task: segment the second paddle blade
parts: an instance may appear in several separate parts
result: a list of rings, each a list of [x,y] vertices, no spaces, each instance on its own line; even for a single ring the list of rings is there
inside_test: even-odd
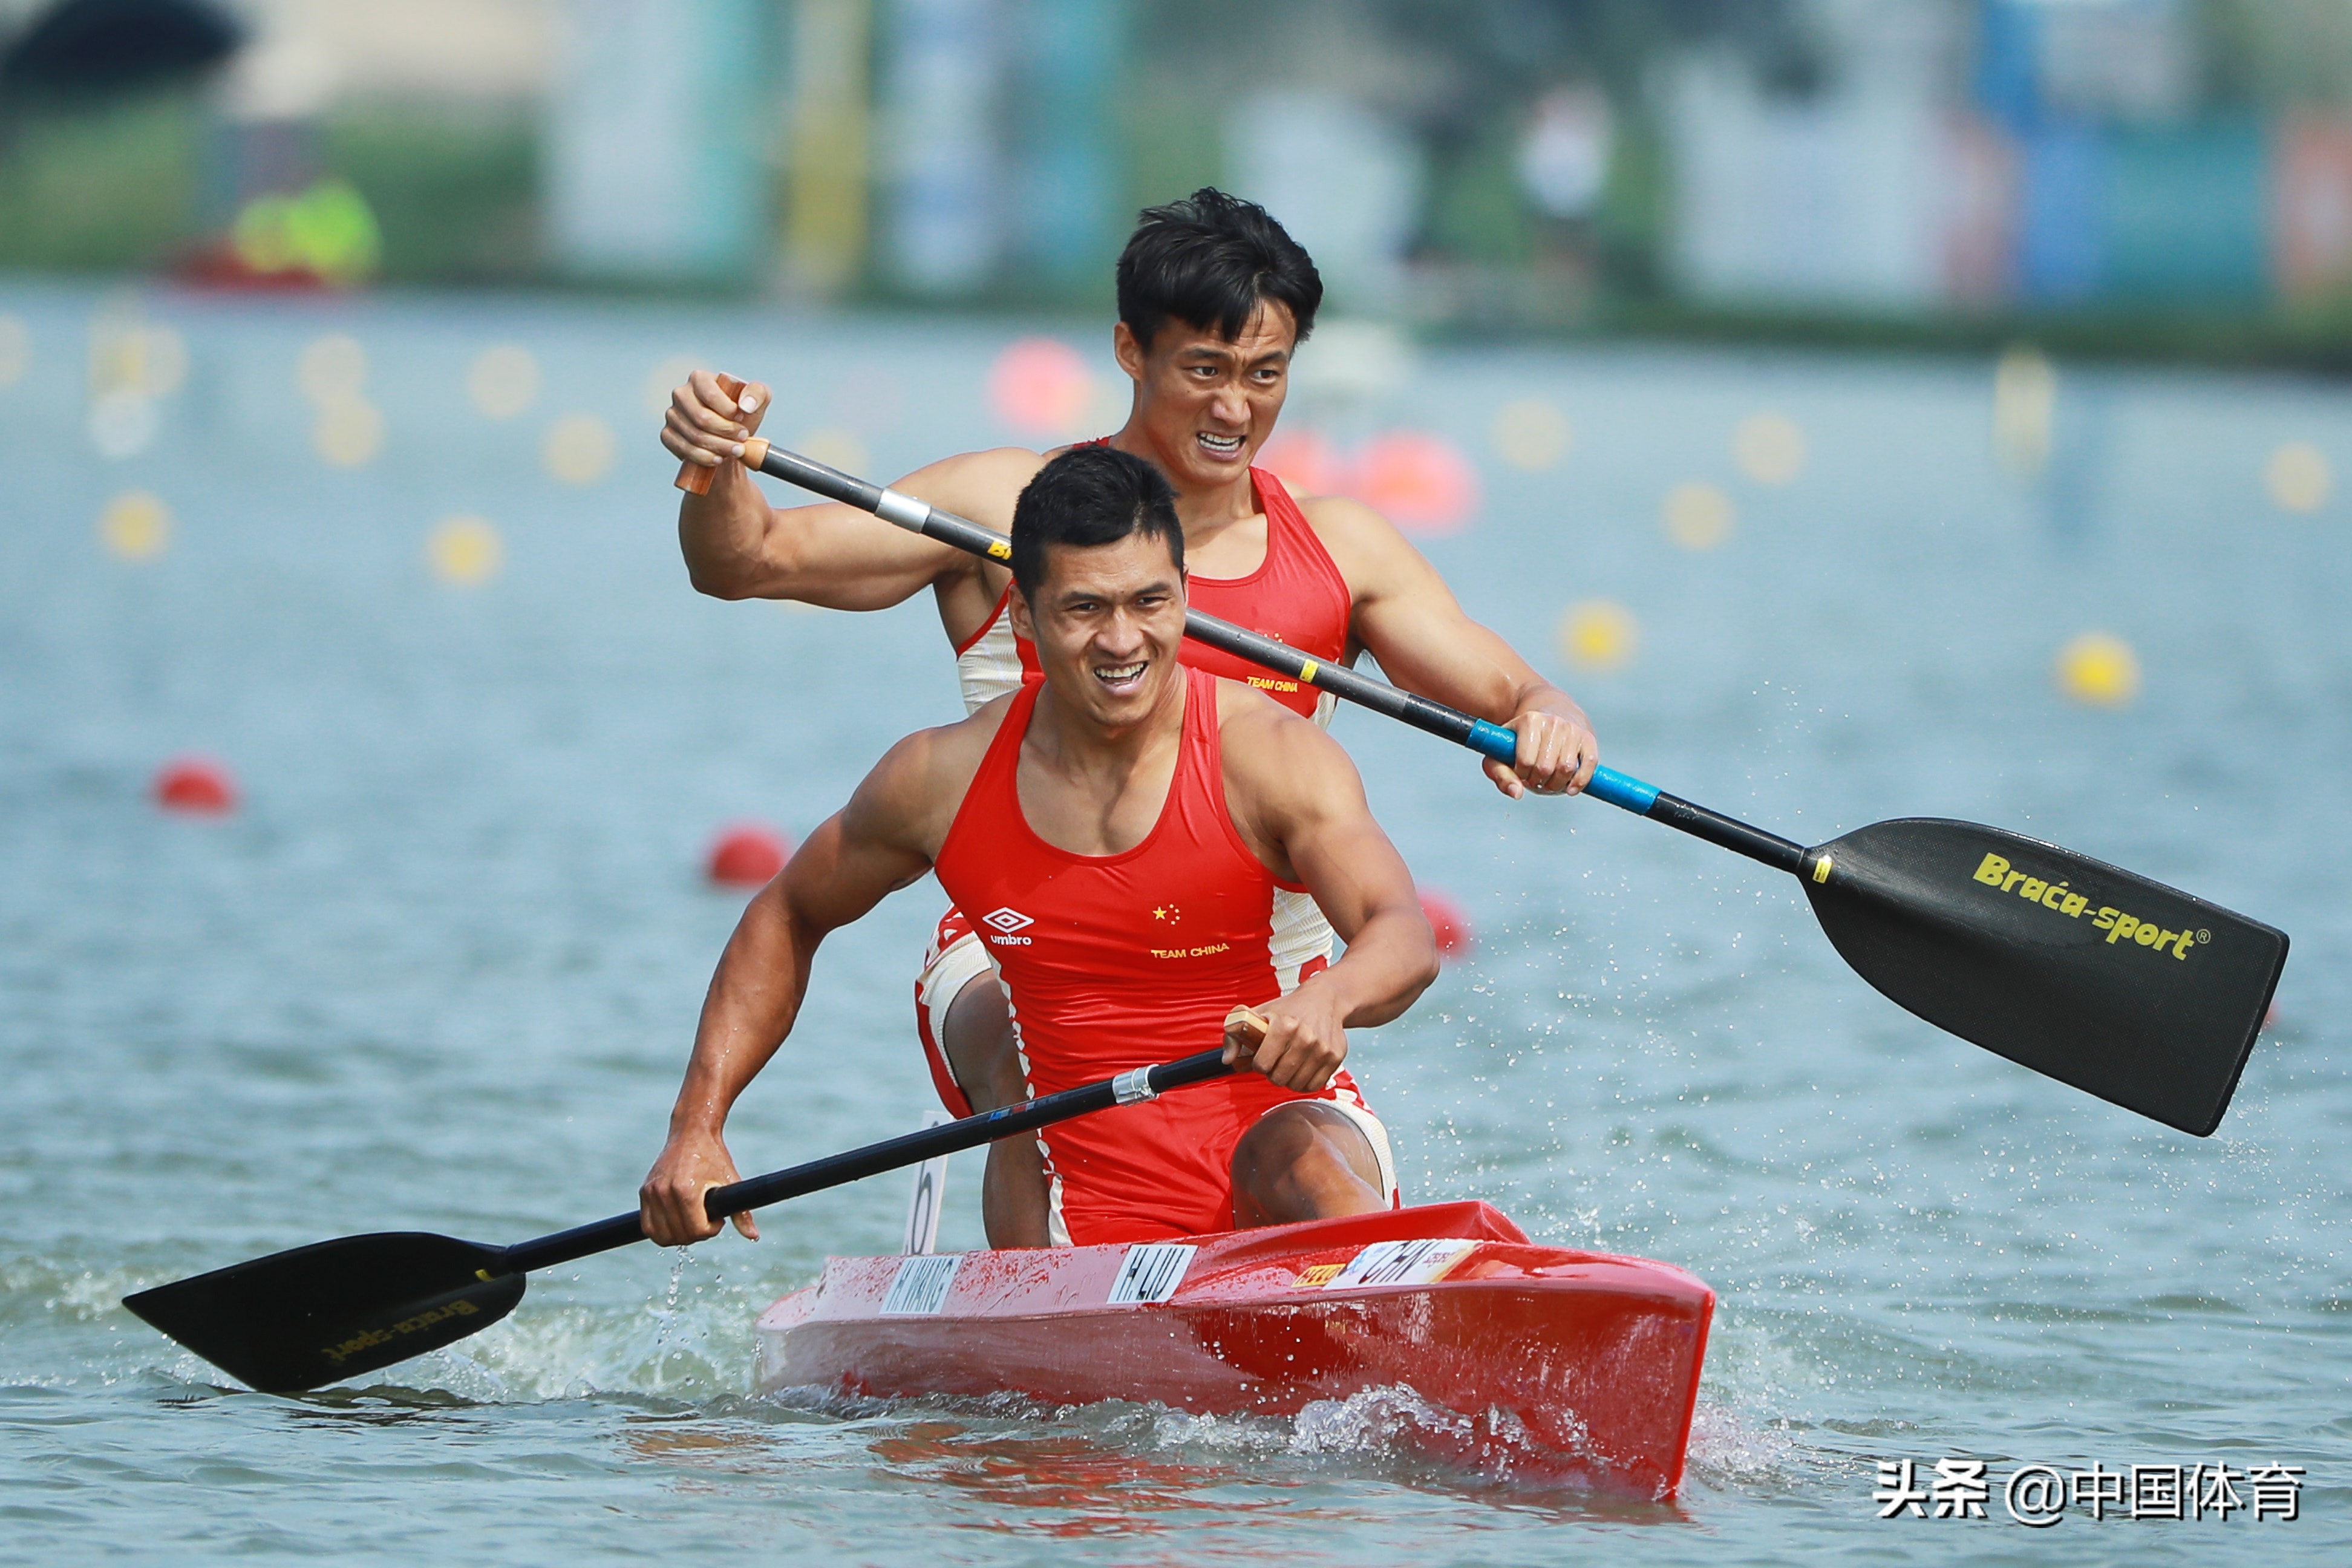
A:
[[[2263,1019],[2289,947],[2285,932],[2157,882],[2054,846],[1983,826],[1936,818],[1880,822],[1808,852],[1807,865],[1828,857],[1826,879],[1807,875],[1803,885],[1827,935],[1848,963],[1883,994],[1922,1018],[2011,1060],[2179,1130],[2203,1137],[2219,1125]]]
[[[522,1274],[481,1279],[500,1262],[500,1249],[425,1233],[380,1233],[322,1242],[215,1270],[128,1297],[123,1304],[174,1341],[256,1389],[274,1393],[299,1392],[362,1374],[461,1340],[506,1316],[525,1293]]]

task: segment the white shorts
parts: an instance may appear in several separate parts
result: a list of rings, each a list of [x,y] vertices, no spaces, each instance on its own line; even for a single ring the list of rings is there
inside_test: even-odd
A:
[[[938,1093],[946,1108],[960,1118],[972,1113],[972,1107],[957,1080],[942,1044],[946,1016],[964,987],[973,980],[994,973],[984,945],[960,913],[951,910],[940,924],[915,987],[915,1009],[919,1034]]]
[[[1401,1190],[1391,1140],[1384,1124],[1370,1108],[1354,1097],[1341,1093],[1324,1102],[1342,1114],[1362,1132],[1372,1149],[1381,1186],[1391,1209],[1402,1207]]]

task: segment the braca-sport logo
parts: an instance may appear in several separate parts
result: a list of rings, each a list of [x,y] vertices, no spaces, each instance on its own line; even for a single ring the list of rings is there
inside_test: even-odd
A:
[[[2072,889],[2067,880],[2053,882],[2032,875],[1996,853],[1986,853],[1972,879],[2074,920],[2091,910],[2090,900]],[[2104,933],[2106,945],[2125,941],[2185,961],[2193,945],[2210,942],[2210,930],[2194,928],[2173,931],[2109,905],[2100,905],[2093,915],[2092,925]]]

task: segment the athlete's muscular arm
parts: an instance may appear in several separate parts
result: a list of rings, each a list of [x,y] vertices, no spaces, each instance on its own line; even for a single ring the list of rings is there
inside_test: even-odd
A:
[[[1391,679],[1406,689],[1511,728],[1520,738],[1514,767],[1488,760],[1484,770],[1504,794],[1517,799],[1529,789],[1550,795],[1582,790],[1598,761],[1598,746],[1584,711],[1569,695],[1543,679],[1504,639],[1465,614],[1440,575],[1397,530],[1370,508],[1343,498],[1320,498],[1306,504],[1311,519],[1355,595],[1350,631]]]
[[[788,509],[772,509],[739,458],[742,442],[756,431],[768,405],[768,388],[755,383],[743,387],[740,403],[720,390],[712,373],[698,370],[674,391],[660,438],[673,455],[714,470],[708,494],[682,496],[679,515],[680,543],[693,586],[714,597],[791,599],[835,609],[867,610],[894,606],[922,589],[959,579],[980,583],[985,564],[964,552],[906,531],[855,508],[829,502]],[[946,458],[906,476],[892,488],[999,530],[1008,527],[1013,500],[1043,459],[1021,448],[1000,448]]]
[[[1434,940],[1407,867],[1370,811],[1360,777],[1346,752],[1319,728],[1255,691],[1221,681],[1222,747],[1228,807],[1244,842],[1277,877],[1304,883],[1347,946],[1339,961],[1259,1010],[1270,1026],[1253,1054],[1239,1037],[1228,1036],[1229,1058],[1244,1060],[1281,1087],[1310,1092],[1324,1089],[1346,1058],[1345,1028],[1383,1024],[1402,1014],[1438,974]]]
[[[646,1235],[661,1246],[683,1245],[714,1236],[719,1227],[705,1216],[702,1195],[710,1187],[740,1179],[722,1136],[731,1106],[787,1037],[804,995],[814,952],[827,933],[863,916],[887,893],[924,875],[952,816],[941,816],[940,803],[961,798],[953,771],[961,764],[966,782],[978,762],[966,722],[902,740],[868,775],[845,807],[814,832],[775,879],[751,900],[719,962],[704,1005],[689,1063],[672,1113],[667,1144],[641,1187],[641,1217]],[[757,1239],[757,1228],[747,1215],[734,1219],[743,1235]]]

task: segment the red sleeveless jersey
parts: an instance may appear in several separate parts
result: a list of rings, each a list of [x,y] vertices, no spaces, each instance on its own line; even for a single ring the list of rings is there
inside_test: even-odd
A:
[[[1049,845],[1029,826],[1017,796],[1018,760],[1040,686],[1029,682],[1014,699],[960,807],[935,864],[940,881],[982,935],[1005,989],[1029,1093],[1051,1093],[1217,1046],[1234,1004],[1262,1005],[1281,994],[1270,950],[1272,892],[1280,883],[1239,838],[1223,798],[1216,679],[1187,670],[1181,753],[1154,829],[1129,851],[1103,857],[1076,855]],[[1234,1222],[1229,1158],[1237,1141],[1268,1109],[1297,1099],[1360,1099],[1344,1071],[1322,1096],[1301,1096],[1249,1072],[1040,1130],[1057,1235],[1077,1245],[1156,1239],[1228,1229]]]
[[[1269,470],[1251,469],[1254,496],[1267,522],[1266,554],[1256,570],[1242,577],[1224,579],[1191,575],[1187,585],[1190,607],[1274,637],[1326,663],[1337,663],[1346,656],[1353,598],[1343,576],[1282,481]],[[1013,636],[1003,597],[982,629],[956,650],[968,712],[1039,673],[1034,646]],[[1180,647],[1180,659],[1187,665],[1255,686],[1305,717],[1318,717],[1319,689],[1188,638]]]

